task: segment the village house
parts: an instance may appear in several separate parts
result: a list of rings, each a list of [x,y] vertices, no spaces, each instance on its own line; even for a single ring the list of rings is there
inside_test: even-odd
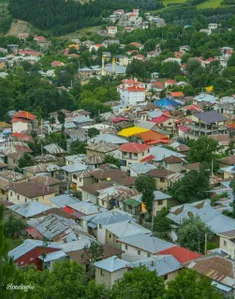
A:
[[[108,34],[111,35],[116,35],[117,33],[117,27],[115,26],[108,26],[107,29]]]
[[[21,217],[24,219],[32,218],[44,213],[46,211],[52,210],[50,209],[52,208],[39,202],[35,201],[36,202],[29,202],[12,205],[8,206],[8,208],[13,214]]]
[[[86,153],[88,158],[95,156],[99,156],[104,159],[105,155],[112,155],[113,152],[118,149],[118,146],[114,144],[110,143],[102,142],[98,142],[100,143],[95,143],[91,144],[86,147]]]
[[[40,164],[32,166],[22,168],[23,172],[23,174],[27,177],[29,177],[41,175],[46,175],[52,177],[56,177],[58,176],[60,171],[60,167],[58,165],[52,164]]]
[[[15,132],[20,133],[29,130],[34,130],[38,127],[37,126],[36,116],[26,111],[20,111],[16,113],[15,113],[11,121],[12,125],[12,132],[15,133]]]
[[[223,253],[228,254],[231,259],[235,260],[235,230],[229,230],[231,231],[222,232],[218,234],[219,238],[219,247],[220,251],[225,252]]]
[[[122,154],[122,158],[121,159],[124,165],[127,166],[128,166],[134,163],[146,162],[151,160],[154,158],[150,153],[149,148],[150,150],[150,146],[143,144],[135,142],[131,142],[133,143],[129,143],[121,145],[119,149],[120,150]]]
[[[15,204],[28,202],[29,201],[37,201],[43,204],[50,206],[51,204],[50,200],[48,199],[55,197],[56,193],[55,189],[51,187],[46,187],[33,182],[23,182],[15,184],[13,182],[10,187],[9,186],[8,197],[9,201],[15,203]]]
[[[168,208],[172,203],[172,198],[171,196],[160,191],[154,191],[154,196],[153,203],[152,214],[155,216],[157,216],[157,213],[161,211],[164,208]]]
[[[168,188],[171,184],[171,180],[170,182],[169,176],[174,173],[173,171],[162,169],[152,169],[154,170],[150,170],[147,174],[150,176],[154,177],[156,184],[156,189],[159,190],[163,191],[167,191]]]

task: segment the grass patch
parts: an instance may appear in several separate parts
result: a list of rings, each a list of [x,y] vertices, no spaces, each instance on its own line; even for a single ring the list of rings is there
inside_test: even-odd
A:
[[[99,30],[101,30],[101,26],[95,26],[93,27],[89,27],[81,29],[63,36],[60,36],[60,38],[69,39],[67,40],[76,39],[81,39],[83,37],[87,37],[89,40],[89,36],[91,36],[98,33]]]
[[[173,4],[182,3],[186,2],[186,0],[165,0],[162,2],[165,7],[169,5],[169,4]]]
[[[222,0],[209,0],[205,2],[198,5],[197,6],[198,9],[216,8],[221,6],[221,3],[224,1]]]

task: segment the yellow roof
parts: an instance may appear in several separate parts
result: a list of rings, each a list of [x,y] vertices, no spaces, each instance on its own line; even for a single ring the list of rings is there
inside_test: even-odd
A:
[[[117,134],[124,137],[128,137],[132,136],[136,134],[142,133],[150,130],[147,129],[138,127],[133,126],[135,127],[132,127],[126,128],[122,130]]]
[[[7,128],[11,127],[11,124],[9,124],[5,122],[0,122],[0,128]]]

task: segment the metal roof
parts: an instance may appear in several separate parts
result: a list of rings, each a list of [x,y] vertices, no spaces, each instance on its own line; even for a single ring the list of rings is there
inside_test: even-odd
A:
[[[225,121],[228,119],[224,117],[223,114],[220,113],[216,111],[205,111],[207,112],[197,113],[193,115],[198,118],[204,122],[204,123],[209,124],[219,122]]]
[[[131,220],[128,221],[105,225],[103,225],[106,230],[112,233],[118,237],[119,238],[124,238],[130,236],[132,236],[138,234],[143,234],[150,233],[151,231],[147,229],[133,221],[129,221]]]
[[[52,208],[39,202],[26,202],[28,203],[23,203],[10,206],[8,208],[14,212],[26,218],[34,217],[34,216],[39,214],[43,212],[51,209]]]
[[[39,256],[39,259],[43,260],[44,262],[48,262],[60,259],[66,257],[67,257],[67,255],[64,251],[60,250],[56,251],[50,253],[47,253],[45,257]]]
[[[116,256],[112,256],[112,257],[102,260],[98,262],[94,263],[94,266],[101,269],[112,273],[113,272],[117,271],[121,269],[130,267],[130,263],[121,259],[120,259]]]
[[[115,144],[121,144],[128,143],[129,141],[125,139],[115,135],[107,133],[108,134],[100,134],[88,140],[88,144],[93,143],[103,142]]]
[[[129,164],[129,168],[135,172],[135,173],[140,174],[144,174],[153,169],[157,169],[155,168],[157,167],[151,164],[145,163],[134,163],[130,165]]]
[[[155,201],[160,200],[168,199],[173,198],[167,194],[160,191],[154,191],[154,199]]]
[[[72,164],[65,166],[64,166],[60,168],[66,172],[71,173],[78,172],[82,171],[87,170],[87,165],[80,163],[74,163],[76,164]]]
[[[38,240],[26,239],[22,244],[13,249],[14,250],[9,251],[8,256],[13,258],[14,261],[28,252],[32,250],[37,247],[43,247],[60,249],[60,247],[57,243],[53,242],[47,242],[45,246],[45,243],[42,241]]]
[[[53,154],[62,154],[66,153],[66,151],[56,144],[54,143],[47,145],[43,147],[48,153]]]
[[[179,153],[163,147],[164,146],[155,146],[150,148],[150,154],[154,156],[155,156],[155,161],[161,161],[168,157],[173,155],[174,156],[178,157],[183,158],[186,156],[184,155]]]
[[[71,196],[67,195],[63,194],[65,195],[59,195],[53,198],[48,199],[57,206],[61,208],[63,208],[68,205],[70,204],[74,204],[80,202],[80,200]]]

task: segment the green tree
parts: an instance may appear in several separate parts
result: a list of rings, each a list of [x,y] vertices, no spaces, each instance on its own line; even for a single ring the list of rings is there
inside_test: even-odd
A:
[[[153,177],[146,175],[141,175],[137,177],[135,184],[137,191],[142,192],[142,203],[143,201],[146,205],[148,212],[151,213],[152,211],[153,202],[154,198],[154,192],[156,189],[156,185],[155,180]]]
[[[73,141],[70,146],[70,153],[71,155],[80,154],[85,154],[86,152],[86,144],[85,142],[77,141]]]
[[[22,299],[29,298],[29,293],[24,293],[24,291],[20,290],[7,290],[6,288],[8,284],[19,285],[23,283],[23,282],[22,278],[18,269],[16,269],[13,259],[8,257],[8,253],[11,245],[10,240],[6,238],[4,233],[5,227],[4,228],[3,216],[4,208],[1,204],[0,207],[0,298],[9,299]]]
[[[130,272],[126,272],[123,278],[119,280],[114,284],[110,295],[110,299],[127,299],[131,298],[140,299],[144,299],[163,298],[164,292],[164,283],[162,278],[156,275],[156,273],[147,269],[146,267],[138,267],[140,268],[135,268]]]
[[[64,124],[66,116],[62,111],[58,111],[57,114],[57,118],[60,123],[60,124]]]
[[[185,174],[183,178],[177,181],[168,188],[168,192],[177,200],[181,203],[188,203],[197,201],[205,199],[208,195],[207,191],[211,190],[210,189],[209,179],[210,177],[210,173],[206,165],[201,165],[200,169],[199,171],[193,170],[190,171]]]
[[[193,218],[193,216],[188,219],[184,219],[179,229],[177,234],[178,236],[178,241],[180,244],[180,246],[187,248],[193,251],[197,251],[203,253],[204,253],[205,241],[205,234],[208,234],[208,239],[211,239],[213,234],[208,226],[204,223],[201,220],[198,216]]]
[[[94,128],[89,128],[88,130],[88,134],[89,138],[92,138],[100,134],[100,131],[98,129]]]
[[[21,235],[26,233],[25,232],[26,225],[22,220],[17,218],[12,215],[10,215],[5,222],[4,227],[4,233],[6,237],[11,238],[17,238]]]
[[[215,287],[211,285],[211,280],[204,276],[199,274],[195,271],[190,269],[184,269],[178,274],[176,278],[168,283],[168,286],[165,299],[202,299],[202,298],[209,299],[222,299],[223,295],[217,291]]]
[[[232,205],[233,209],[232,212],[232,216],[235,220],[235,179],[233,179],[230,183],[230,188],[232,188],[233,200]]]
[[[154,222],[153,231],[156,233],[157,237],[169,240],[169,233],[170,233],[172,228],[171,226],[173,223],[170,219],[166,217],[169,211],[165,208],[163,208],[156,216],[154,219]]]
[[[25,153],[22,158],[19,159],[19,168],[28,167],[28,166],[32,166],[34,165],[34,161],[31,155],[27,153]]]
[[[121,164],[119,160],[111,155],[106,155],[105,154],[104,163],[107,163],[115,165],[119,168],[120,168]]]
[[[193,143],[188,154],[188,159],[191,163],[196,162],[205,162],[209,164],[211,164],[211,163],[214,158],[216,153],[219,149],[218,142],[206,136],[201,136],[194,142]]]

